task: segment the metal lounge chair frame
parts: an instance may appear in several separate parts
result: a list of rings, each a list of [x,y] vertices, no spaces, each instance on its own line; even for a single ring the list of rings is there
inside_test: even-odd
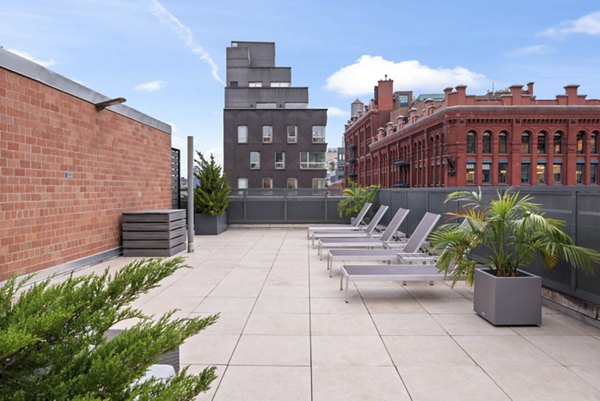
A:
[[[365,216],[373,203],[367,202],[360,211],[354,219],[351,224],[347,225],[333,225],[311,226],[307,226],[307,238],[311,238],[314,231],[347,230],[360,230]]]

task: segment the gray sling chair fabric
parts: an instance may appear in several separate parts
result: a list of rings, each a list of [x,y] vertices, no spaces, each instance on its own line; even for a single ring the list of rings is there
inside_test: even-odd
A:
[[[401,248],[383,249],[330,249],[328,253],[327,266],[330,272],[330,277],[332,277],[333,263],[334,260],[342,260],[347,261],[351,260],[372,261],[398,261],[404,257],[428,257],[420,251],[421,247],[441,217],[441,215],[427,212],[423,217],[406,243]]]
[[[379,238],[325,238],[319,239],[318,253],[322,260],[322,249],[341,248],[379,248],[386,247],[392,241],[394,235],[405,218],[408,214],[410,210],[399,208],[385,230]]]
[[[322,238],[352,238],[375,237],[380,237],[374,232],[377,226],[387,211],[389,207],[384,205],[381,205],[376,213],[371,220],[368,226],[364,230],[358,231],[344,231],[340,232],[336,231],[324,232],[314,231],[312,239],[312,246],[314,249],[315,240]]]
[[[361,225],[368,211],[371,207],[372,203],[367,202],[360,211],[354,219],[351,224],[347,225],[327,225],[307,226],[307,237],[311,239],[313,231],[318,231],[341,230],[339,231],[348,230],[358,230],[362,229]]]

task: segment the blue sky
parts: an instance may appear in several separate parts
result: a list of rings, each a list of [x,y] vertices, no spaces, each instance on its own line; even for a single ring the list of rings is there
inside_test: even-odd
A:
[[[600,99],[600,2],[578,0],[560,1],[418,1],[281,1],[101,0],[26,0],[0,2],[0,45],[43,64],[55,71],[110,97],[126,96],[128,105],[174,126],[173,146],[184,149],[186,136],[194,135],[197,150],[214,153],[221,160],[222,137],[223,82],[225,78],[225,48],[234,40],[275,41],[277,66],[292,66],[292,85],[309,87],[310,107],[330,107],[327,135],[330,147],[339,146],[351,102],[357,97],[367,103],[372,96],[372,87],[386,74],[394,80],[396,89],[411,89],[418,93],[441,92],[444,87],[467,83],[469,93],[481,94],[490,89],[534,81],[538,98],[553,98],[566,84],[580,83],[580,92]]]

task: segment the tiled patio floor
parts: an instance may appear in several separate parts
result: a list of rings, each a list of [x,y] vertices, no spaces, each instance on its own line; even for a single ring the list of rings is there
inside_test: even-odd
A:
[[[406,288],[397,283],[362,283],[351,288],[350,303],[344,304],[336,268],[333,280],[307,242],[305,229],[293,229],[232,229],[216,237],[196,237],[196,252],[188,255],[188,262],[193,268],[180,271],[138,303],[146,313],[159,314],[178,307],[184,315],[222,313],[216,324],[187,342],[181,349],[181,363],[191,365],[192,371],[199,371],[208,365],[217,365],[219,376],[209,393],[199,396],[200,400],[231,401],[255,401],[415,400],[475,401],[512,400],[577,401],[600,400],[600,330],[545,307],[542,327],[495,328],[472,312],[472,290],[460,283],[454,290],[444,284],[410,283]],[[100,271],[108,264],[119,267],[132,258],[120,258],[92,268]]]

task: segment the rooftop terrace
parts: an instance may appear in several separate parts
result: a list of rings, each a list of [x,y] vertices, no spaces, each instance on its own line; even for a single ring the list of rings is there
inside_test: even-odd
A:
[[[187,256],[190,268],[179,271],[137,303],[145,313],[159,314],[175,308],[183,315],[222,313],[219,321],[181,347],[181,363],[197,373],[207,365],[217,365],[219,377],[208,392],[197,399],[218,401],[319,400],[461,400],[600,400],[600,330],[544,306],[542,327],[493,327],[472,311],[472,289],[460,283],[453,290],[446,284],[409,283],[406,287],[394,282],[382,282],[351,284],[349,304],[344,303],[336,268],[333,279],[329,278],[324,261],[320,261],[301,228],[231,229],[215,237],[196,237],[196,252]],[[123,257],[77,272],[82,275],[108,267],[119,268],[134,259]]]

